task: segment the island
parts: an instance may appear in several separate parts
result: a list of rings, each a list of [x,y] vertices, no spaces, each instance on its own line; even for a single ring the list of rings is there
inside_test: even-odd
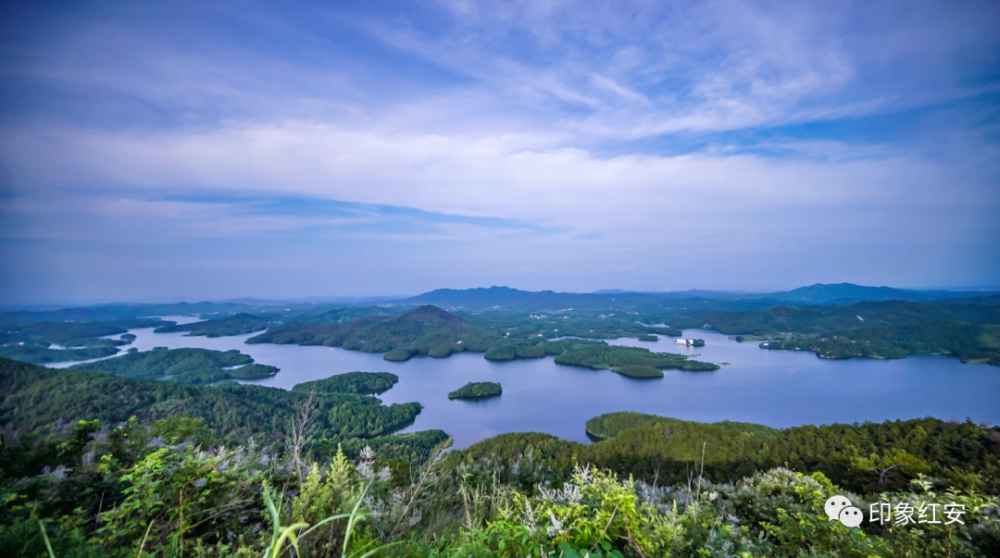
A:
[[[155,333],[187,332],[187,336],[203,336],[211,338],[240,335],[265,330],[272,322],[267,318],[254,315],[245,312],[236,314],[223,318],[207,320],[178,325],[174,323],[161,326],[154,330]]]
[[[73,365],[72,369],[111,374],[136,379],[156,379],[169,380],[176,383],[205,384],[226,380],[249,380],[266,378],[274,375],[280,370],[276,367],[254,363],[253,358],[236,350],[231,350],[226,352],[194,348],[170,349],[163,347],[157,347],[150,351],[140,352],[133,348],[123,355],[103,360]]]
[[[103,322],[46,322],[6,325],[0,333],[0,357],[4,357],[36,364],[77,361],[107,357],[119,352],[118,347],[129,344],[135,339],[134,335],[126,333],[130,329],[159,326],[174,323],[155,319],[134,319]],[[109,336],[121,334],[119,339],[108,338]]]
[[[555,357],[555,363],[584,367],[599,370],[610,370],[631,378],[662,378],[664,369],[675,369],[685,371],[697,372],[718,370],[720,366],[710,363],[688,360],[687,356],[670,353],[655,353],[643,348],[612,346],[601,343],[579,343],[567,347]]]
[[[502,389],[500,383],[488,382],[470,382],[461,388],[448,394],[448,399],[459,399],[482,398],[497,396],[502,395]]]
[[[386,372],[350,372],[332,376],[321,380],[311,381],[298,384],[293,387],[293,391],[325,393],[337,393],[367,395],[375,395],[383,393],[395,385],[399,379],[397,375]]]

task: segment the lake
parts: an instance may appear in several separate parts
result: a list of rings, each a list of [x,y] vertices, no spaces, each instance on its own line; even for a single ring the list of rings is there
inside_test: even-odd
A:
[[[663,379],[633,380],[609,371],[597,371],[554,364],[553,357],[497,363],[485,360],[481,353],[461,353],[445,359],[422,357],[401,363],[384,361],[381,355],[333,348],[243,343],[250,335],[217,338],[187,337],[182,333],[155,334],[151,329],[136,329],[133,346],[144,352],[158,346],[223,350],[237,349],[253,357],[257,363],[277,366],[282,370],[274,377],[255,383],[287,389],[296,384],[350,371],[388,371],[400,376],[397,385],[379,397],[387,404],[417,401],[424,407],[414,424],[402,432],[441,428],[453,436],[458,449],[503,432],[542,432],[586,444],[585,421],[597,415],[617,411],[635,411],[701,422],[729,420],[758,423],[781,428],[803,424],[846,423],[932,416],[945,419],[1000,421],[1000,368],[962,363],[954,357],[922,356],[896,360],[855,359],[843,361],[823,360],[808,352],[760,350],[757,343],[738,343],[719,333],[705,330],[686,330],[683,337],[705,339],[705,347],[693,348],[674,344],[674,338],[662,337],[655,343],[620,338],[610,344],[644,347],[654,351],[698,355],[697,360],[730,364],[715,372],[666,371]],[[501,382],[504,395],[486,400],[447,400],[447,393],[471,381]],[[163,318],[185,323],[198,320],[173,316]]]

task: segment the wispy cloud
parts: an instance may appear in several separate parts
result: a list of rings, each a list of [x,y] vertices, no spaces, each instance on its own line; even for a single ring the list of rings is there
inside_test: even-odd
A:
[[[50,255],[75,242],[166,246],[203,242],[207,246],[281,246],[305,261],[336,246],[353,265],[383,270],[370,260],[405,262],[430,288],[446,252],[467,262],[469,276],[488,283],[509,270],[532,270],[573,290],[601,281],[587,259],[609,262],[607,269],[629,270],[637,288],[672,272],[673,257],[698,261],[690,277],[672,277],[672,285],[706,286],[735,260],[750,269],[740,279],[765,284],[789,258],[809,263],[794,275],[804,281],[852,279],[851,274],[933,283],[1000,281],[1000,261],[977,256],[1000,246],[995,216],[1000,210],[997,100],[1000,95],[1000,9],[995,2],[779,2],[763,0],[712,0],[700,3],[445,0],[409,5],[302,3],[291,6],[236,2],[81,6],[63,10],[23,4],[0,14],[0,249],[10,249],[30,269],[33,242],[49,243]],[[62,265],[50,256],[46,274]],[[355,289],[371,287],[359,276]]]

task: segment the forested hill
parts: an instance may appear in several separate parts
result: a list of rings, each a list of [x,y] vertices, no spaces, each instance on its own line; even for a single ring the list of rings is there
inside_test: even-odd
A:
[[[273,307],[254,307],[243,304],[206,302],[194,303],[181,302],[166,304],[108,304],[83,307],[73,307],[47,311],[16,311],[0,312],[0,324],[20,324],[40,322],[89,322],[133,319],[143,317],[174,315],[225,315],[238,312],[255,311],[264,309],[273,310]]]
[[[239,335],[263,330],[273,323],[271,319],[242,312],[223,318],[183,324],[170,324],[156,328],[154,333],[187,332],[189,336],[195,336],[218,337],[232,335]]]
[[[346,349],[377,353],[386,353],[385,359],[399,361],[408,359],[419,354],[435,357],[446,357],[453,353],[466,350],[486,351],[490,344],[501,337],[497,331],[471,324],[464,318],[433,306],[423,306],[394,316],[367,316],[349,322],[321,325],[293,324],[272,329],[260,335],[248,339],[246,343],[265,343],[340,346]]]
[[[931,418],[847,425],[804,426],[779,430],[746,423],[704,424],[634,413],[603,415],[586,424],[608,438],[586,446],[537,433],[507,433],[441,457],[448,438],[441,430],[381,437],[377,434],[399,427],[420,408],[415,404],[383,406],[375,398],[350,394],[394,382],[393,376],[354,374],[288,391],[256,386],[198,387],[39,367],[0,358],[0,493],[0,556],[107,558],[177,556],[293,556],[333,558],[364,555],[404,558],[435,556],[442,558],[546,556],[614,558],[732,556],[803,557],[982,557],[999,555],[1000,529],[995,512],[1000,481],[1000,431],[994,427]],[[887,526],[868,521],[856,528],[828,519],[823,504],[837,494],[866,512],[881,501],[916,506],[936,506],[938,523]],[[961,521],[947,524],[944,510],[961,506]],[[296,419],[312,399],[315,406],[309,424]]]
[[[25,436],[43,436],[59,429],[59,425],[81,420],[99,420],[105,424],[118,424],[134,416],[144,425],[181,415],[199,419],[226,444],[245,445],[251,436],[260,444],[283,448],[296,415],[310,398],[314,407],[315,441],[343,442],[359,450],[352,438],[370,439],[389,434],[410,424],[422,408],[417,402],[383,406],[375,397],[328,391],[292,391],[253,385],[228,385],[224,387],[205,387],[150,380],[134,380],[108,374],[73,370],[51,369],[0,358],[0,422],[6,443]],[[441,431],[432,431],[420,437],[409,437],[401,443],[409,448],[402,453],[425,451],[445,438]],[[389,438],[367,443],[400,443]],[[317,446],[316,450],[323,454],[324,448]]]
[[[845,304],[864,301],[926,301],[971,298],[993,295],[997,292],[981,291],[915,290],[890,288],[885,286],[877,287],[863,286],[850,283],[816,284],[783,292],[775,292],[759,296],[794,304]]]
[[[394,303],[403,305],[431,304],[448,308],[479,309],[516,309],[551,310],[563,308],[592,309],[596,308],[705,307],[724,309],[751,309],[786,304],[807,305],[830,304],[847,304],[862,301],[885,301],[889,300],[920,301],[972,298],[997,294],[992,292],[966,291],[925,291],[863,286],[847,283],[835,284],[817,284],[788,291],[765,293],[740,293],[717,291],[642,292],[620,291],[600,291],[596,293],[564,293],[549,291],[533,292],[503,287],[477,288],[461,290],[439,289]]]
[[[673,325],[681,327],[707,327],[729,335],[742,335],[771,339],[761,346],[770,349],[800,349],[813,351],[823,358],[849,358],[854,357],[899,358],[912,354],[951,354],[967,362],[1000,364],[1000,295],[960,300],[928,302],[891,301],[821,306],[782,306],[750,311],[693,311],[684,316],[671,316]]]
[[[533,309],[588,308],[609,308],[613,306],[631,306],[656,303],[662,296],[652,294],[628,292],[617,294],[563,293],[548,291],[534,292],[494,286],[489,288],[476,288],[463,290],[447,289],[440,289],[396,302],[401,305],[422,305],[429,304],[448,308],[489,309],[494,308],[503,309],[526,308]]]

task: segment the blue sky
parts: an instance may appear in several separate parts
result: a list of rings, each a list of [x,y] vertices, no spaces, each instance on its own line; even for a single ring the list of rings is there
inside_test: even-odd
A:
[[[0,303],[407,294],[438,288],[504,285],[535,290],[589,291],[603,288],[779,290],[823,281],[916,287],[1000,286],[1000,5],[995,2],[650,2],[646,1],[192,2],[5,2],[0,11]]]

